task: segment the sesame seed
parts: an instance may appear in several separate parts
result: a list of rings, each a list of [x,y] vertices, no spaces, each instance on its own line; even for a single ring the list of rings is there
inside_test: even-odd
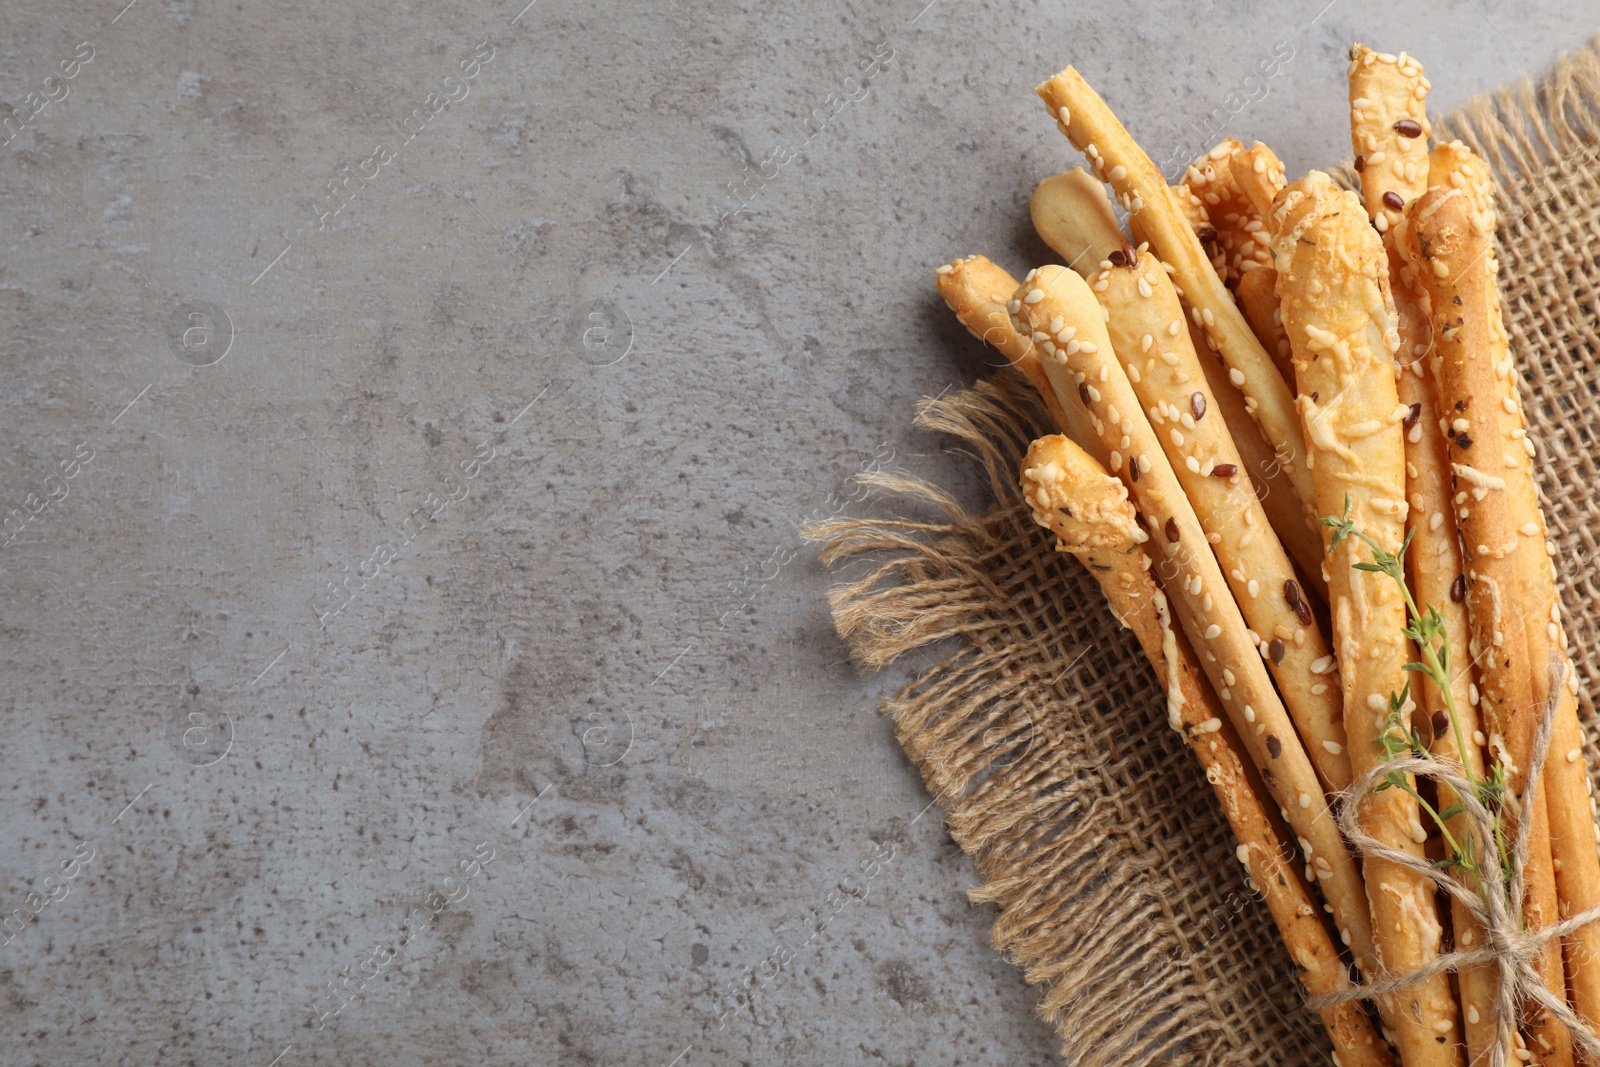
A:
[[[1248,704],[1244,706],[1243,715],[1247,722],[1254,723],[1256,717],[1253,708]]]
[[[1303,809],[1308,809],[1311,804],[1311,798],[1309,794],[1305,793],[1300,793],[1298,799],[1299,806]]]
[[[1058,108],[1058,117],[1060,122],[1065,125],[1070,125],[1070,110],[1065,106]]]
[[[1322,741],[1323,748],[1330,754],[1336,756],[1340,755],[1343,751],[1343,747],[1337,742],[1329,740]]]
[[[1081,351],[1087,354],[1092,354],[1097,352],[1097,347],[1091,341],[1083,341],[1079,343]]]
[[[1144,334],[1141,338],[1140,344],[1141,352],[1148,352],[1153,343],[1153,337],[1149,334]]]
[[[1247,593],[1252,599],[1258,596],[1259,590],[1259,585],[1258,581],[1251,578],[1247,584]]]
[[[1117,182],[1123,180],[1127,174],[1126,168],[1120,164],[1111,168],[1108,176],[1112,182]]]
[[[1033,289],[1028,292],[1023,299],[1023,302],[1029,305],[1033,305],[1039,303],[1044,297],[1043,291],[1039,289]]]
[[[1213,640],[1221,635],[1221,627],[1217,624],[1210,624],[1204,633],[1204,638],[1208,640]]]
[[[1229,379],[1231,383],[1237,387],[1242,387],[1244,383],[1245,378],[1242,372],[1236,368],[1230,368],[1229,373]]]
[[[1580,749],[1575,748],[1567,751],[1565,758],[1568,763],[1576,763],[1580,759],[1582,754]]]
[[[1466,1019],[1469,1024],[1475,1025],[1480,1022],[1481,1017],[1476,1007],[1472,1005],[1468,1005],[1466,1009]]]
[[[1209,308],[1201,308],[1201,318],[1206,326],[1214,326],[1214,316]]]
[[[1167,326],[1167,331],[1170,336],[1176,336],[1182,328],[1182,319],[1175,319]]]
[[[1142,297],[1148,298],[1153,295],[1153,290],[1147,281],[1142,277],[1137,280],[1137,289]]]
[[[1185,458],[1185,466],[1190,472],[1198,474],[1200,470],[1200,466],[1198,460],[1192,455]]]
[[[1207,405],[1205,397],[1202,392],[1196,391],[1191,395],[1190,402],[1191,411],[1195,420],[1203,418],[1207,409]]]
[[[939,275],[946,275],[951,273],[956,268],[949,264],[939,266],[935,271]]]
[[[1173,444],[1178,447],[1183,447],[1185,439],[1183,435],[1176,427],[1169,429],[1169,436]]]

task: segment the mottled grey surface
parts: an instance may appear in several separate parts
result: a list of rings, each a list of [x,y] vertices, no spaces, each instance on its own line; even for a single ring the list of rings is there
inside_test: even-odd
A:
[[[0,724],[0,914],[38,918],[0,931],[0,1064],[1052,1064],[1058,1053],[1029,988],[988,946],[989,910],[964,902],[974,878],[874,705],[905,676],[859,677],[831,630],[823,598],[831,581],[796,534],[805,519],[858,509],[849,478],[874,463],[939,479],[980,503],[972,472],[909,422],[915,400],[983,374],[983,358],[931,295],[931,269],[950,255],[982,250],[1019,272],[1044,254],[1028,230],[1025,199],[1038,178],[1077,162],[1030,89],[1069,61],[1081,66],[1159,161],[1203,146],[1217,131],[1270,140],[1294,171],[1347,155],[1342,53],[1352,37],[1423,58],[1440,108],[1550,61],[1600,25],[1596,3],[1322,1],[1263,10],[1251,3],[708,3],[447,2],[21,0],[0,5],[0,102],[17,111],[0,148],[0,321],[3,325],[4,682]],[[1248,81],[1277,52],[1276,76]]]

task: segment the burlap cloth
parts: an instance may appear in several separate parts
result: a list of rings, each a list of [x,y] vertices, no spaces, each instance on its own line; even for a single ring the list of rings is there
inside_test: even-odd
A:
[[[1095,583],[1032,522],[1018,492],[1018,465],[1031,439],[1053,430],[1025,380],[1008,370],[966,391],[919,406],[918,423],[957,439],[985,471],[996,502],[983,515],[970,515],[936,487],[907,478],[867,475],[884,493],[939,508],[943,522],[837,519],[811,528],[826,563],[866,554],[871,563],[831,597],[836,627],[862,667],[878,668],[913,650],[934,646],[945,656],[884,704],[904,749],[946,811],[948,828],[984,879],[969,896],[998,905],[992,941],[1040,989],[1038,1011],[1057,1028],[1069,1064],[1326,1064],[1328,1043],[1318,1021],[1306,1008],[1267,910],[1247,889],[1228,828],[1194,759],[1166,723],[1161,691],[1134,640],[1116,625]],[[1541,80],[1500,89],[1435,123],[1439,138],[1459,137],[1491,161],[1501,186],[1500,277],[1522,382],[1550,531],[1560,552],[1563,602],[1572,651],[1584,682],[1597,678],[1600,619],[1596,571],[1600,348],[1600,50],[1599,38]],[[1588,693],[1582,703],[1590,768],[1600,767]]]

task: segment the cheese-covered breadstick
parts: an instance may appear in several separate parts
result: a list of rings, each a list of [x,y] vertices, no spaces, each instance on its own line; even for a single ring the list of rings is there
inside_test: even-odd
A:
[[[1239,376],[1249,410],[1282,457],[1283,465],[1301,501],[1309,506],[1315,493],[1305,459],[1304,432],[1295,414],[1293,396],[1216,273],[1174,194],[1157,169],[1098,95],[1071,66],[1036,89],[1061,130],[1109,182],[1126,210],[1136,239],[1148,242],[1157,255],[1174,268],[1174,277],[1192,314],[1214,341],[1226,365]]]
[[[1036,387],[1058,429],[1093,447],[1096,441],[1081,406],[1062,407],[1044,372],[1032,341],[1016,333],[1004,304],[1018,284],[1005,270],[981,255],[973,255],[938,267],[935,279],[936,288],[957,317],[974,337],[994,347]]]
[[[1397,400],[1393,351],[1398,344],[1384,252],[1355,194],[1339,192],[1325,174],[1315,171],[1283,192],[1271,220],[1282,317],[1293,347],[1300,408],[1311,447],[1318,509],[1327,516],[1345,516],[1387,552],[1400,551],[1405,517],[1402,423],[1407,410]],[[1360,776],[1383,759],[1382,738],[1391,734],[1389,702],[1406,685],[1406,610],[1401,590],[1388,575],[1357,570],[1355,564],[1373,559],[1367,543],[1351,535],[1331,550],[1328,568],[1335,644],[1343,678],[1344,718],[1353,770]],[[1364,864],[1378,959],[1384,975],[1405,975],[1438,955],[1442,934],[1431,879],[1396,864],[1369,857]],[[1438,973],[1379,1001],[1407,1067],[1459,1067],[1462,1061],[1461,1035],[1448,975]],[[1398,788],[1357,798],[1362,827],[1387,845],[1423,860],[1424,833],[1416,799]]]
[[[1041,358],[1053,387],[1061,397],[1079,396],[1110,455],[1109,469],[1123,479],[1149,527],[1157,572],[1212,684],[1271,793],[1309,852],[1309,863],[1357,959],[1371,963],[1371,927],[1358,872],[1335,825],[1314,768],[1271,681],[1201,525],[1113,351],[1103,310],[1085,280],[1067,268],[1051,265],[1032,270],[1008,305],[1020,332],[1045,334]]]
[[[1150,559],[1142,547],[1149,537],[1138,525],[1124,485],[1067,438],[1053,435],[1034,442],[1022,466],[1021,488],[1037,523],[1056,534],[1058,551],[1072,552],[1099,583],[1115,616],[1134,634],[1166,692],[1170,722],[1179,727],[1213,789],[1238,843],[1236,852],[1265,901],[1306,990],[1315,997],[1349,989],[1347,972],[1275,818],[1249,780],[1248,756],[1208,684],[1185,634],[1172,625],[1167,601],[1150,574]],[[1320,1012],[1342,1067],[1383,1067],[1393,1061],[1358,1004],[1350,1001]]]
[[[1132,256],[1099,271],[1090,285],[1107,314],[1107,329],[1115,357],[1122,365],[1187,498],[1193,506],[1242,613],[1251,629],[1327,791],[1343,789],[1351,783],[1336,664],[1292,565],[1255,492],[1193,348],[1177,294],[1161,263],[1153,255],[1130,250]]]
[[[1497,267],[1491,248],[1488,277],[1492,290],[1485,298],[1489,312],[1489,360],[1497,390],[1488,400],[1498,409],[1499,447],[1512,523],[1520,535],[1518,552],[1521,588],[1534,699],[1543,705],[1554,696],[1556,703],[1550,752],[1544,778],[1551,847],[1561,917],[1600,905],[1600,855],[1596,851],[1582,730],[1577,715],[1577,674],[1571,663],[1561,622],[1554,568],[1533,470],[1534,445],[1528,436],[1517,384],[1518,377],[1500,312],[1500,300],[1494,280]],[[1493,217],[1493,184],[1485,163],[1459,142],[1436,147],[1430,161],[1430,183],[1445,188],[1459,188],[1472,199],[1474,212],[1486,225]],[[1592,1023],[1600,1022],[1600,924],[1589,924],[1564,939],[1566,979],[1573,1007]],[[1553,662],[1564,682],[1551,694],[1549,664]]]
[[[1448,451],[1438,423],[1438,403],[1425,360],[1432,338],[1413,272],[1406,268],[1395,240],[1400,210],[1425,192],[1428,182],[1425,99],[1429,85],[1415,61],[1374,53],[1359,44],[1353,47],[1348,71],[1352,143],[1367,213],[1382,236],[1389,267],[1400,341],[1398,395],[1408,412],[1402,426],[1405,431],[1408,567],[1414,598],[1438,612],[1451,648],[1461,654],[1469,647],[1464,588],[1457,585],[1464,573],[1454,509]],[[1451,726],[1444,694],[1427,674],[1417,674],[1415,692],[1433,727],[1432,752],[1447,759],[1458,759],[1475,776],[1483,773],[1473,664],[1462,654],[1453,666],[1451,691],[1460,733]],[[1495,1016],[1498,968],[1494,963],[1463,967],[1457,974],[1468,1063],[1484,1062],[1499,1040]],[[1451,899],[1452,919],[1457,943],[1465,947],[1483,944],[1484,932],[1462,901]],[[1447,822],[1456,841],[1471,841],[1469,817],[1463,812]],[[1456,795],[1440,784],[1439,810],[1458,807]],[[1483,861],[1482,842],[1475,842],[1476,862]]]
[[[1104,184],[1078,167],[1070,171],[1047,178],[1038,186],[1030,199],[1030,212],[1036,232],[1071,268],[1082,274],[1091,273],[1116,250],[1126,244],[1127,240],[1106,195]]]
[[[1559,919],[1547,814],[1548,789],[1524,796],[1534,737],[1542,709],[1534,702],[1533,675],[1549,671],[1548,661],[1536,664],[1530,660],[1522,598],[1521,540],[1539,532],[1522,533],[1509,491],[1503,450],[1509,436],[1499,423],[1504,411],[1494,398],[1503,391],[1492,363],[1491,267],[1494,214],[1458,187],[1435,186],[1408,210],[1400,242],[1426,294],[1433,334],[1431,368],[1438,386],[1455,490],[1454,498],[1467,568],[1467,595],[1471,654],[1479,666],[1481,709],[1488,732],[1489,757],[1503,764],[1509,798],[1505,816],[1530,823],[1522,919],[1526,929],[1537,930]],[[1549,1013],[1534,1006],[1528,1026],[1541,1063],[1572,1063],[1571,1035]],[[1551,942],[1541,957],[1539,969],[1549,991],[1564,997],[1565,980],[1559,945]]]

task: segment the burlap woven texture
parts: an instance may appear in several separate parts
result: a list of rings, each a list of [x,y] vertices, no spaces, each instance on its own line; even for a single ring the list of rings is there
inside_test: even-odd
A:
[[[1193,758],[1166,724],[1161,692],[1131,636],[1117,627],[1095,583],[1032,522],[1017,490],[1018,465],[1031,439],[1053,430],[1028,384],[1009,370],[957,395],[920,405],[918,423],[959,440],[986,472],[997,503],[982,515],[967,514],[934,486],[879,474],[867,477],[883,491],[936,504],[949,518],[933,524],[840,518],[812,529],[828,564],[866,553],[870,568],[832,596],[836,627],[862,666],[877,668],[908,652],[954,638],[953,652],[884,704],[903,747],[947,812],[947,825],[984,880],[970,895],[998,906],[992,942],[1040,988],[1039,1012],[1057,1028],[1068,1064],[1326,1064],[1328,1044],[1316,1018],[1305,1008],[1269,915],[1248,891],[1227,826]],[[1563,603],[1572,650],[1586,687],[1600,679],[1600,581],[1597,577],[1600,391],[1600,49],[1600,38],[1542,79],[1496,91],[1435,124],[1438,138],[1460,137],[1492,163],[1501,187],[1501,279],[1550,529],[1560,553]],[[1593,705],[1586,692],[1583,703],[1590,768],[1600,766]]]

